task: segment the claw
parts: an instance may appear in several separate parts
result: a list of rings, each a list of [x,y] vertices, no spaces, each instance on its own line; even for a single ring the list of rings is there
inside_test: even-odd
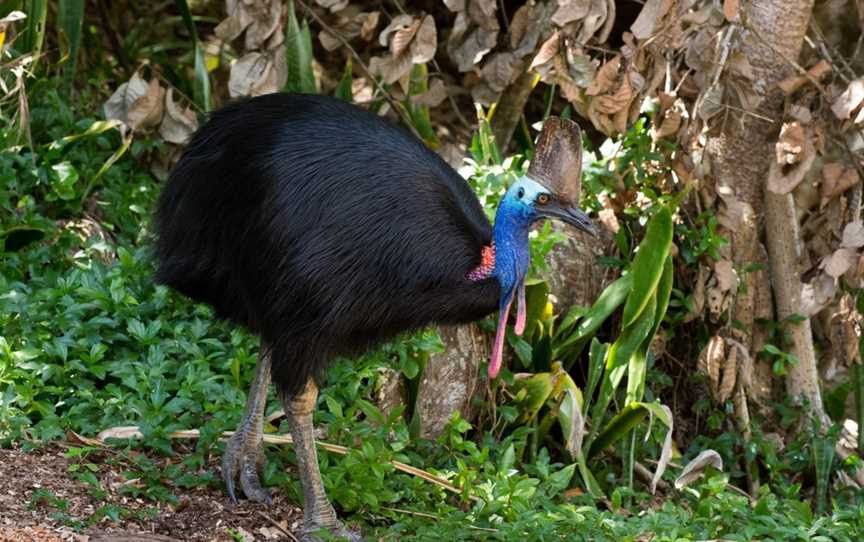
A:
[[[222,475],[228,495],[232,502],[236,505],[237,501],[235,490],[235,476],[239,481],[243,494],[251,501],[269,505],[272,504],[272,499],[267,489],[263,487],[260,481],[259,472],[264,463],[264,459],[260,440],[253,437],[251,439],[245,432],[239,431],[230,439],[226,447],[222,463]]]

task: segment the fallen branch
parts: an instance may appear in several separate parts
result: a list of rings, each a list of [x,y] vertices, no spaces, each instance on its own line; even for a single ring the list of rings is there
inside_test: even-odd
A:
[[[106,439],[141,439],[143,435],[137,426],[119,426],[100,432],[96,438],[85,437],[74,432],[70,432],[73,438],[86,445],[98,447],[107,447]],[[444,479],[426,471],[398,461],[392,460],[390,462],[396,470],[418,477],[455,494],[462,494],[461,490]],[[270,444],[285,445],[293,445],[293,438],[287,434],[263,434],[263,442]],[[172,439],[195,439],[200,438],[200,432],[194,428],[190,430],[180,430],[169,433],[168,437]],[[351,450],[347,447],[316,440],[316,444],[327,451],[341,455],[345,455]],[[224,431],[221,439],[227,439],[234,435],[234,431]],[[473,502],[479,500],[475,495],[468,495]]]

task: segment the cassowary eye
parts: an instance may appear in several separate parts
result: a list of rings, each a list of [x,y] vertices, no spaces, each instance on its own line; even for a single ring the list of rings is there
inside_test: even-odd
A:
[[[520,187],[517,192],[517,197],[520,199],[522,199],[524,195],[524,188]]]
[[[537,203],[544,205],[548,203],[550,199],[549,195],[547,194],[539,194],[537,198]]]

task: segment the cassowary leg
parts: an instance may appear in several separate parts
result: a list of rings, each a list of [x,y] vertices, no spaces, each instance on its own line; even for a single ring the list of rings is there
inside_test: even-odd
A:
[[[265,461],[262,442],[263,434],[263,418],[270,381],[271,367],[271,351],[262,342],[254,377],[248,395],[244,414],[238,427],[226,446],[222,464],[222,475],[227,487],[228,496],[236,503],[234,487],[235,478],[238,478],[243,492],[248,499],[260,503],[271,504],[272,500],[268,491],[262,487],[259,476],[259,471],[263,466]]]
[[[315,542],[321,540],[313,534],[323,528],[338,536],[353,542],[362,542],[362,537],[344,527],[337,517],[335,511],[326,496],[319,468],[314,433],[312,414],[319,391],[311,377],[302,391],[293,397],[283,399],[284,409],[291,425],[292,436],[298,464],[299,475],[304,495],[304,541]]]

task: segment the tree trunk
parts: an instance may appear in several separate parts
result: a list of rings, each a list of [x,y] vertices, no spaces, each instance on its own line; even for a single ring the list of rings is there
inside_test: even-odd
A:
[[[801,285],[798,266],[798,226],[794,211],[790,213],[791,197],[768,193],[764,188],[782,120],[784,94],[775,84],[796,71],[790,61],[797,61],[813,7],[813,0],[756,0],[741,5],[742,15],[737,19],[743,26],[732,26],[738,31],[728,42],[747,58],[752,69],[753,90],[758,96],[757,106],[749,111],[730,110],[723,116],[721,132],[708,139],[706,148],[715,184],[721,194],[724,186],[731,189],[731,195],[752,212],[752,220],[745,219],[735,231],[726,232],[731,239],[731,253],[738,268],[757,261],[761,249],[759,243],[760,220],[765,216],[767,229],[765,237],[773,292],[779,320],[799,313]],[[824,411],[818,384],[818,375],[809,320],[788,327],[794,339],[790,350],[798,359],[798,364],[790,368],[786,383],[790,394],[807,398],[816,415],[824,419]],[[756,335],[754,319],[757,273],[745,275],[746,294],[737,295],[733,315],[748,332],[747,340],[753,349]],[[723,199],[729,205],[729,193]]]

